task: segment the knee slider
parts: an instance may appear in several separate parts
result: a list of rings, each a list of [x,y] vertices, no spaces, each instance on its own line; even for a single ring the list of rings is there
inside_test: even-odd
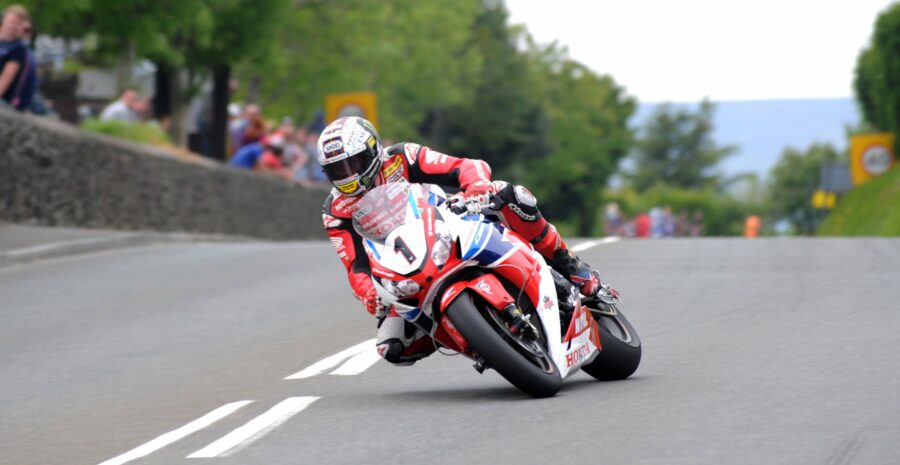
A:
[[[400,340],[396,339],[389,339],[377,344],[377,353],[386,361],[393,364],[399,364],[404,362],[402,354],[404,347]]]

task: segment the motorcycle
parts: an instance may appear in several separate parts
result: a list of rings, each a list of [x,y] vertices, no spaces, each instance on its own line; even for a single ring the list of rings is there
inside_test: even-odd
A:
[[[431,336],[437,348],[463,354],[474,361],[476,370],[494,369],[514,386],[534,397],[549,397],[557,393],[563,380],[581,369],[598,380],[624,379],[634,373],[641,360],[641,340],[622,311],[622,302],[606,288],[597,297],[584,297],[566,280],[548,265],[540,254],[525,240],[486,213],[474,213],[461,202],[452,202],[438,186],[400,182],[384,184],[375,188],[360,201],[353,215],[353,226],[363,239],[363,244],[370,261],[373,282],[384,305],[391,305],[403,319]]]

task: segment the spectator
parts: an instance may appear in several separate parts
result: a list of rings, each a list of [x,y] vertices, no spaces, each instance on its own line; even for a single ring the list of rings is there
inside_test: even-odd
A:
[[[263,142],[256,142],[248,144],[238,150],[229,163],[233,167],[256,170],[276,174],[286,179],[290,179],[291,175],[290,171],[285,168],[282,157],[283,155],[285,142],[283,137],[279,135],[274,135],[266,138]]]
[[[30,22],[27,11],[23,6],[14,4],[7,7],[4,11],[2,22],[0,26],[0,98],[6,103],[21,111],[25,109],[30,102],[31,96],[27,96],[28,103],[24,101],[28,71],[31,66],[29,62],[34,60],[30,58],[27,47],[21,40],[25,24]]]
[[[635,218],[634,222],[635,236],[639,238],[645,239],[650,237],[651,227],[651,219],[649,215],[644,212],[640,212]]]
[[[249,104],[245,109],[245,123],[241,130],[240,147],[252,143],[261,141],[266,134],[266,125],[258,106],[254,104]]]
[[[228,115],[228,148],[229,156],[233,156],[239,147],[241,137],[243,128],[244,120],[241,114],[242,110],[240,104],[231,102],[227,107]]]
[[[265,172],[279,176],[286,180],[290,180],[292,176],[291,170],[287,168],[284,159],[285,138],[279,134],[275,134],[265,138],[264,145],[266,149],[256,164],[255,169],[262,172]]]
[[[702,210],[694,210],[692,221],[690,227],[690,235],[693,237],[699,237],[703,235],[704,231],[704,214]]]
[[[688,214],[686,210],[682,209],[679,213],[677,217],[676,222],[675,235],[679,237],[683,237],[688,235],[689,231],[689,227]]]
[[[139,93],[133,88],[126,88],[119,99],[108,105],[101,113],[100,120],[107,121],[113,120],[131,123],[142,121],[140,113],[142,99]]]
[[[22,28],[20,34],[20,41],[25,45],[27,66],[24,72],[22,88],[22,92],[20,97],[22,107],[27,110],[39,114],[47,114],[48,110],[45,106],[43,99],[37,95],[38,83],[37,62],[35,58],[35,54],[30,45],[33,37],[33,23],[30,19],[26,19],[22,24]]]
[[[649,213],[650,225],[650,233],[652,238],[659,238],[663,236],[663,209],[657,206],[655,206],[650,209]]]
[[[675,218],[673,214],[671,206],[666,205],[663,209],[662,212],[662,237],[674,237],[675,233],[676,226],[675,222]]]
[[[744,234],[745,238],[753,239],[758,237],[762,227],[762,221],[760,217],[756,215],[750,215],[745,219]]]
[[[608,236],[617,236],[621,235],[623,220],[618,204],[615,202],[609,202],[605,208],[604,221],[605,234]]]
[[[322,168],[318,162],[318,140],[322,130],[324,129],[324,117],[321,113],[317,113],[316,117],[313,122],[306,129],[305,149],[310,158],[306,168],[306,173],[309,180],[315,182],[328,182],[328,178],[326,177]]]

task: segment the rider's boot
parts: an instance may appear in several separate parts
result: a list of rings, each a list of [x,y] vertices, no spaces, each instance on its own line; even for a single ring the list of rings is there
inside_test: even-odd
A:
[[[535,198],[526,188],[501,181],[494,182],[497,191],[495,195],[496,210],[508,226],[526,239],[530,241],[537,251],[559,272],[574,284],[584,296],[602,296],[605,290],[614,291],[601,283],[598,272],[593,270],[570,252],[565,242],[552,224],[546,221],[539,209]]]
[[[542,240],[534,245],[536,250],[549,260],[551,267],[562,275],[578,288],[582,295],[591,297],[600,296],[608,292],[617,297],[616,291],[602,283],[598,271],[592,268],[578,257],[571,253],[566,243],[553,226],[548,223],[548,229]]]
[[[556,290],[556,294],[558,299],[558,306],[562,331],[565,332],[571,321],[577,304],[578,294],[573,284],[555,270],[551,270]]]

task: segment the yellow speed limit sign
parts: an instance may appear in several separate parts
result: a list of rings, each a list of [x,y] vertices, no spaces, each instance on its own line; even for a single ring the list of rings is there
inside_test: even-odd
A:
[[[378,129],[378,124],[376,108],[376,97],[374,93],[370,92],[357,92],[353,93],[339,93],[327,94],[325,97],[325,106],[327,122],[330,122],[341,117],[354,116],[362,117],[372,122],[372,124]]]
[[[858,185],[889,170],[895,163],[893,149],[894,135],[890,133],[875,133],[871,134],[861,134],[852,136],[850,143],[851,161],[850,159],[851,177],[854,185]]]

